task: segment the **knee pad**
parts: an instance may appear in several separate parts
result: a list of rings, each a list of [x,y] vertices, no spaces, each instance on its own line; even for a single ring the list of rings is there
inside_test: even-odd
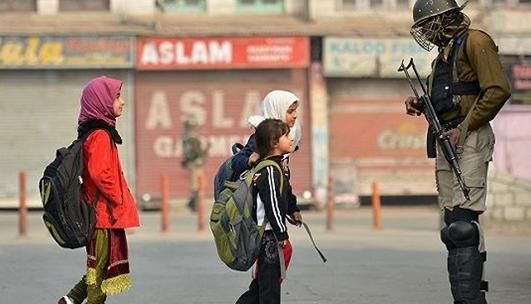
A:
[[[457,221],[450,224],[447,229],[448,231],[448,236],[452,243],[458,248],[475,247],[479,246],[479,230],[476,224],[474,223],[463,221]]]
[[[440,237],[443,244],[444,243],[448,251],[449,251],[456,248],[455,244],[453,242],[450,237],[449,233],[448,228],[446,225],[445,227],[441,229],[440,233]]]

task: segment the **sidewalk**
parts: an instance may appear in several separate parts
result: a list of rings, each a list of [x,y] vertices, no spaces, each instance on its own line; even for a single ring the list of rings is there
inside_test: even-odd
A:
[[[211,236],[208,225],[209,210],[205,215],[204,223],[205,231],[199,233],[197,214],[183,207],[176,207],[170,212],[169,232],[161,233],[161,211],[145,211],[140,213],[141,227],[130,231],[131,235],[137,238],[147,239],[153,237],[185,238],[192,239],[204,239]],[[326,231],[326,212],[311,210],[302,211],[304,219],[308,224],[313,233],[324,238],[336,238],[353,233],[360,234],[374,232],[372,228],[372,210],[367,207],[352,209],[336,209],[334,215],[335,220],[332,231]],[[381,233],[386,233],[402,231],[435,233],[438,226],[438,220],[437,209],[426,207],[391,207],[382,209],[383,227]],[[18,213],[14,211],[0,211],[0,239],[11,239],[16,237],[18,233]],[[28,211],[28,238],[36,241],[49,238],[48,233],[42,223],[42,210]],[[298,227],[290,226],[291,231],[296,231]]]
[[[406,241],[416,248],[430,248],[430,250],[440,250],[439,237],[439,228],[440,222],[438,210],[433,207],[382,207],[382,229],[378,231],[372,228],[372,209],[367,207],[350,209],[335,209],[333,228],[329,232],[326,228],[326,212],[313,210],[302,212],[305,221],[309,226],[318,244],[321,242],[347,244],[354,240],[373,243],[384,242],[391,244],[391,240],[402,245]],[[141,242],[165,239],[172,240],[211,240],[211,235],[208,224],[209,211],[205,215],[203,231],[198,231],[198,220],[196,214],[183,207],[172,208],[168,232],[163,233],[161,229],[161,213],[157,211],[141,212],[141,227],[128,230],[129,235],[131,240]],[[28,212],[28,236],[22,239],[18,237],[18,213],[14,211],[0,211],[0,243],[16,243],[20,241],[32,243],[42,243],[53,242],[42,222],[42,212],[37,210]],[[507,231],[495,226],[495,229],[486,229],[487,240],[494,237],[501,239],[524,239],[531,236],[520,231]],[[305,242],[309,241],[304,229],[290,225],[289,230],[292,239]],[[416,235],[433,240],[429,245],[414,241]],[[531,241],[528,246],[531,253]]]

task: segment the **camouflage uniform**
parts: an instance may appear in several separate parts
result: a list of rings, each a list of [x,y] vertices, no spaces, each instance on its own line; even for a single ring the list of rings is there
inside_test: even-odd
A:
[[[188,205],[192,211],[195,211],[199,192],[201,185],[204,181],[204,177],[203,166],[210,146],[203,147],[200,141],[194,131],[195,125],[192,121],[188,120],[184,122],[185,131],[183,135],[182,142],[183,150],[182,165],[190,171],[190,185],[191,197]]]

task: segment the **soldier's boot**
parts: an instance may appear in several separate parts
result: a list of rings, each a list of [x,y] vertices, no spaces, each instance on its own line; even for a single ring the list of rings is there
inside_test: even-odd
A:
[[[454,304],[486,304],[485,294],[486,290],[486,282],[482,281],[484,258],[479,252],[477,247],[468,247],[464,248],[456,248],[450,251],[448,255],[448,268],[451,290],[454,300]]]
[[[187,207],[193,212],[195,212],[197,208],[198,192],[199,191],[192,191],[192,194],[188,202]]]

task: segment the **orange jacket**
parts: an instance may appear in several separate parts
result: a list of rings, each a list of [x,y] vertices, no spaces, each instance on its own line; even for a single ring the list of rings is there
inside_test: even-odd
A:
[[[135,201],[126,181],[122,170],[117,147],[115,143],[111,141],[110,135],[104,130],[97,130],[88,136],[84,143],[83,155],[84,159],[84,169],[83,178],[85,194],[84,195],[86,201],[92,203],[96,196],[96,190],[99,190],[99,196],[98,200],[95,204],[96,216],[96,228],[127,228],[139,226],[139,217]]]

